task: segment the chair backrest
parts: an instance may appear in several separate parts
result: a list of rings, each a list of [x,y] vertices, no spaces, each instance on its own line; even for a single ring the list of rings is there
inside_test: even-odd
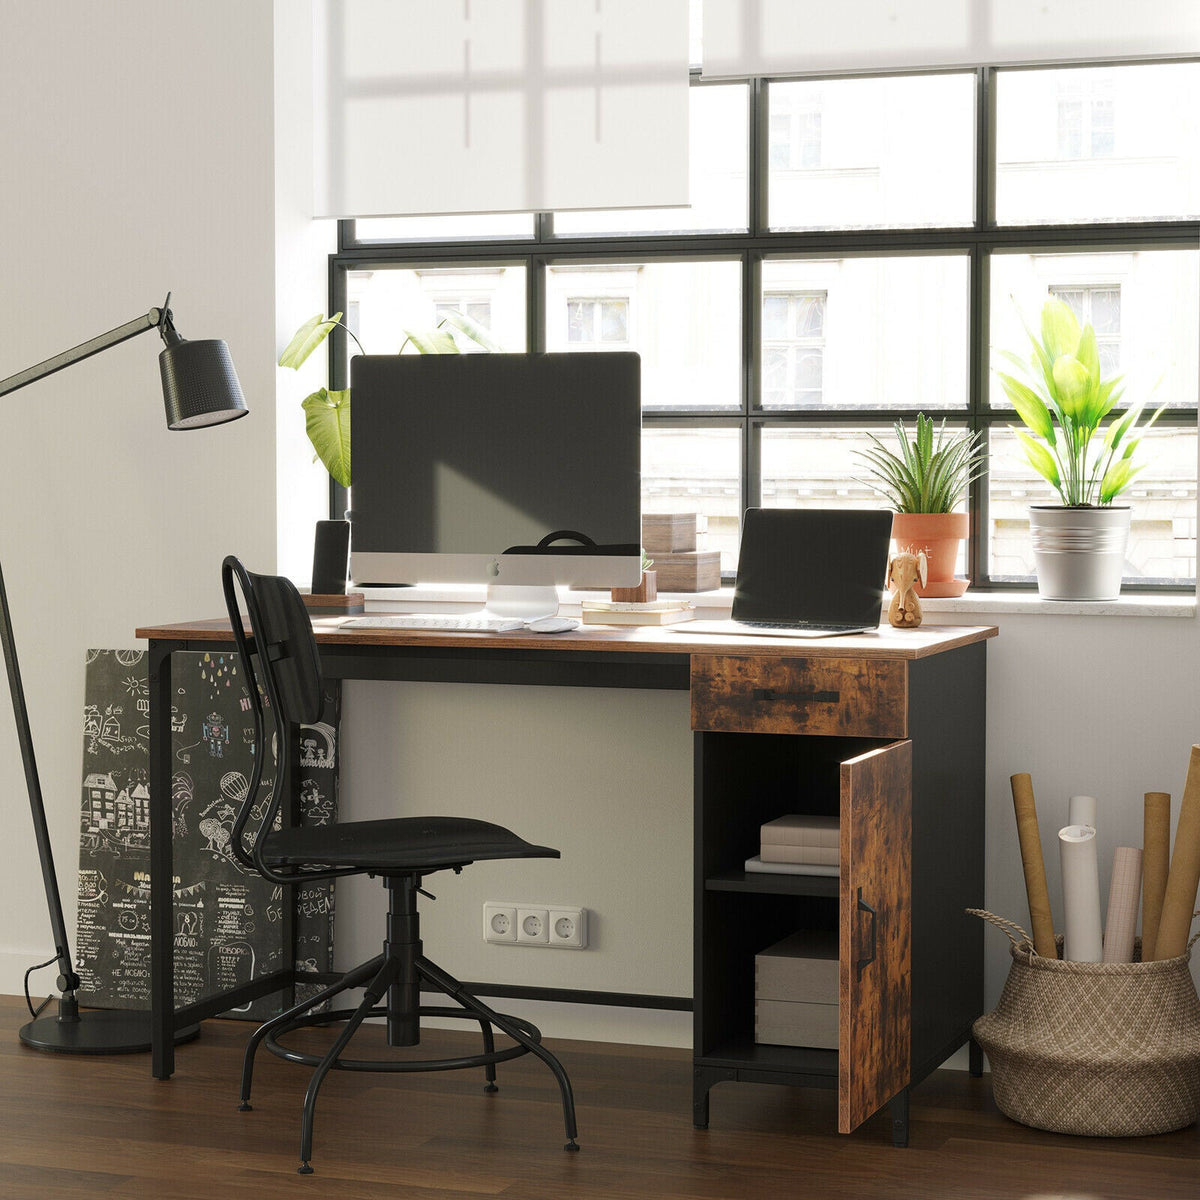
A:
[[[228,556],[223,563],[222,579],[226,602],[239,650],[245,661],[253,654],[258,660],[257,672],[251,660],[244,662],[248,683],[257,681],[262,684],[276,713],[276,722],[309,723],[319,720],[322,708],[322,685],[318,653],[310,619],[300,594],[290,580],[281,576],[261,575],[248,572],[236,557]],[[253,637],[253,646],[246,645],[234,586],[235,579],[243,594]]]
[[[318,651],[309,616],[296,587],[285,577],[249,573],[235,556],[227,556],[222,565],[222,585],[235,643],[242,663],[255,725],[255,759],[249,788],[234,823],[230,846],[239,862],[276,882],[290,882],[296,875],[271,869],[263,862],[262,837],[257,837],[249,854],[242,836],[257,800],[267,750],[260,686],[272,711],[276,730],[277,763],[270,802],[259,826],[259,833],[272,829],[288,779],[293,746],[292,732],[299,724],[319,721],[323,703]],[[251,629],[251,638],[246,636],[238,601],[240,590]]]

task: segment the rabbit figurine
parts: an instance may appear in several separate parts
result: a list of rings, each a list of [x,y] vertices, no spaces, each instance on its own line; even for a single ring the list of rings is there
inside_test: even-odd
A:
[[[923,586],[927,577],[927,566],[926,557],[923,551],[915,555],[911,553],[898,553],[888,561],[887,583],[893,592],[888,611],[888,618],[891,625],[897,628],[917,628],[922,622],[923,616],[916,590],[917,581]]]

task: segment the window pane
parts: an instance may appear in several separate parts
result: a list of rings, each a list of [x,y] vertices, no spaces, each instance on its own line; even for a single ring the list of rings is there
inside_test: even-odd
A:
[[[1197,435],[1194,428],[1156,426],[1143,439],[1137,460],[1148,464],[1118,501],[1132,506],[1131,527],[1124,572],[1125,579],[1132,582],[1164,581],[1177,583],[1196,579],[1196,489]],[[1059,503],[1059,497],[1029,464],[1014,434],[997,426],[992,433],[990,461],[989,510],[989,573],[998,580],[1030,580],[1035,574],[1028,522],[1028,508],[1031,503]]]
[[[712,86],[693,86],[690,90],[690,208],[563,212],[554,215],[554,233],[559,236],[747,230],[748,226],[748,88],[743,84]]]
[[[999,224],[1136,220],[1195,217],[1200,213],[1200,110],[1194,100],[1200,87],[1200,62],[1027,70],[997,72],[997,152],[996,215]]]
[[[973,195],[975,82],[972,74],[957,74],[770,83],[769,224],[774,229],[968,226],[973,223]]]
[[[739,262],[660,262],[572,266],[552,265],[547,271],[546,338],[548,350],[635,350],[642,355],[642,399],[644,407],[736,407],[740,404],[741,338],[741,268]]]
[[[964,254],[905,257],[850,257],[840,260],[768,260],[763,262],[762,403],[763,408],[902,407],[929,409],[966,406],[968,373],[968,260]]]
[[[698,549],[720,550],[722,572],[729,575],[736,571],[742,493],[740,475],[741,450],[740,435],[738,429],[677,429],[650,428],[643,431],[642,456],[643,511],[647,513],[696,512],[706,519],[707,533],[698,543]]]
[[[347,321],[368,354],[384,354],[397,352],[405,338],[404,330],[426,331],[435,327],[448,311],[463,312],[489,331],[506,351],[520,352],[526,349],[525,316],[525,268],[518,266],[471,267],[462,263],[452,268],[382,268],[347,272]],[[471,352],[477,345],[462,334],[454,332],[461,349]]]
[[[1061,299],[1096,329],[1102,376],[1123,375],[1124,391],[1121,405],[1148,402],[1151,411],[1163,403],[1174,408],[1195,408],[1200,384],[1200,336],[1200,252],[1193,250],[1133,250],[1103,253],[1041,254],[995,254],[991,260],[990,344],[991,350],[990,404],[996,409],[1012,409],[995,376],[995,368],[1014,375],[1017,369],[998,352],[1008,350],[1028,361],[1033,350],[1021,321],[1037,331],[1043,305],[1050,294]]]
[[[856,453],[873,446],[866,427],[834,427],[816,428],[806,426],[790,428],[771,427],[763,428],[761,446],[762,480],[762,504],[767,507],[792,508],[891,508],[890,502],[872,486],[868,465]],[[869,429],[889,450],[898,451],[899,447],[891,426]],[[956,573],[966,575],[966,543],[960,547]],[[965,427],[947,424],[947,436],[961,434]],[[966,510],[965,502],[957,507],[961,512]]]
[[[532,239],[534,232],[534,216],[529,213],[515,214],[487,214],[358,219],[354,224],[354,238],[360,242],[412,241],[452,241],[476,239]]]

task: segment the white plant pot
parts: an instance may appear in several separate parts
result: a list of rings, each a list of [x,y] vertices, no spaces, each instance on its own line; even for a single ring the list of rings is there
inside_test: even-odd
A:
[[[1053,600],[1114,600],[1120,593],[1131,512],[1129,506],[1070,507],[1047,505],[1030,505],[1030,528],[1040,597]]]

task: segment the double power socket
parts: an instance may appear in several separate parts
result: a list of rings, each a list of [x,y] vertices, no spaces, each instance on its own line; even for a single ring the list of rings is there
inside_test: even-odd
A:
[[[568,949],[584,949],[587,945],[587,909],[563,905],[539,905],[510,902],[485,902],[483,908],[483,938],[486,943],[535,946]]]

